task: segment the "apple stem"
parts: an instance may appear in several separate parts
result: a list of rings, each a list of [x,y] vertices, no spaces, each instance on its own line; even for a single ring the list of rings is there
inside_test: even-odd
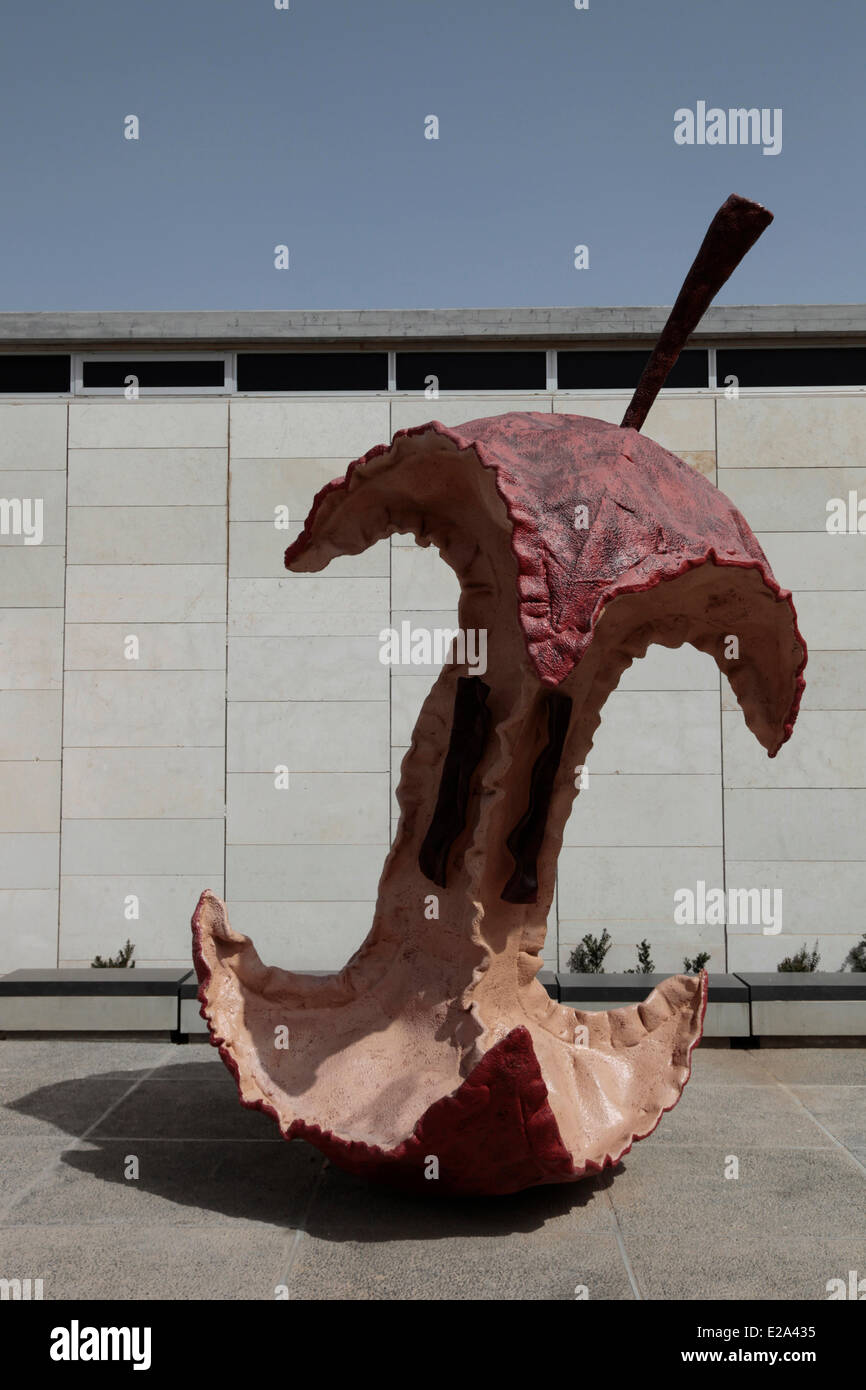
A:
[[[640,430],[658,393],[661,389],[685,344],[721,287],[773,219],[773,214],[759,204],[732,193],[715,215],[648,361],[620,426]]]

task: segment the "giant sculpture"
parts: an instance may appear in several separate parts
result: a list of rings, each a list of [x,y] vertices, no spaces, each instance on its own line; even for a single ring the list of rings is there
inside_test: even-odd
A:
[[[806,652],[789,593],[779,587],[745,519],[704,476],[638,432],[676,356],[715,293],[771,218],[763,208],[734,196],[717,213],[620,427],[588,417],[516,412],[448,428],[434,421],[374,448],[318,494],[301,535],[285,554],[289,570],[309,573],[398,532],[435,547],[460,578],[460,630],[487,630],[488,666],[483,676],[456,662],[445,666],[422,707],[400,775],[400,824],[382,873],[374,921],[366,940],[338,975],[306,976],[263,965],[251,940],[232,930],[220,898],[205,890],[193,916],[194,956],[203,1015],[246,1104],[272,1115],[285,1138],[303,1137],[347,1170],[428,1190],[492,1194],[576,1179],[615,1163],[676,1103],[688,1078],[706,1007],[707,974],[670,977],[639,1005],[593,1014],[558,1006],[537,980],[563,830],[605,701],[626,668],[654,642],[676,648],[687,641],[712,657],[730,681],[749,727],[772,757],[791,734],[803,689]]]

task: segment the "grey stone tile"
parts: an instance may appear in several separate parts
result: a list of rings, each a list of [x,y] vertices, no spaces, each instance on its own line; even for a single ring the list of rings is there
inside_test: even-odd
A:
[[[362,1300],[574,1300],[577,1286],[586,1286],[590,1300],[629,1300],[633,1295],[612,1228],[578,1238],[574,1228],[555,1239],[547,1227],[535,1233],[503,1236],[446,1236],[437,1241],[404,1239],[366,1243],[329,1241],[303,1235],[288,1281],[289,1299],[307,1301],[343,1299]]]
[[[760,1054],[745,1049],[709,1048],[702,1044],[692,1054],[692,1073],[688,1088],[699,1088],[704,1083],[710,1084],[765,1085],[772,1084],[773,1079],[760,1064]]]
[[[95,1129],[92,1139],[132,1137],[207,1141],[217,1139],[251,1139],[283,1143],[277,1125],[269,1116],[242,1106],[233,1080],[226,1069],[215,1073],[208,1063],[196,1064],[202,1074],[197,1077],[190,1071],[189,1085],[182,1086],[173,1081],[153,1080],[144,1082]]]
[[[44,1278],[44,1299],[109,1299],[113,1301],[160,1299],[183,1300],[273,1299],[289,1260],[293,1232],[277,1230],[161,1225],[123,1229],[114,1224],[11,1226],[0,1229],[0,1267],[11,1277]]]
[[[818,1230],[822,1236],[844,1236],[852,1231],[852,1212],[866,1210],[866,1176],[838,1149],[775,1150],[740,1146],[657,1148],[643,1144],[626,1157],[608,1188],[629,1251],[633,1234],[669,1237],[672,1232],[688,1235],[701,1230],[708,1242],[760,1232],[769,1240],[785,1240],[789,1234]],[[732,1154],[739,1160],[739,1178],[725,1178],[726,1161]]]
[[[850,1149],[866,1149],[866,1085],[843,1084],[839,1085],[796,1085],[791,1088],[796,1096],[819,1123]]]
[[[866,1085],[866,1048],[762,1048],[751,1054],[780,1081],[790,1085]]]
[[[847,1279],[849,1269],[863,1270],[866,1259],[866,1242],[862,1236],[826,1237],[807,1230],[793,1230],[781,1239],[769,1239],[759,1227],[750,1234],[710,1236],[696,1225],[693,1230],[674,1229],[666,1242],[655,1233],[630,1237],[626,1246],[644,1298],[666,1300],[708,1299],[739,1300],[827,1300],[827,1281],[835,1277]]]
[[[229,1075],[217,1048],[211,1045],[208,1032],[200,1035],[191,1035],[189,1044],[176,1046],[160,1065],[158,1071],[154,1073],[153,1080],[190,1082],[199,1080],[203,1077],[221,1078],[223,1072]]]
[[[312,1235],[328,1240],[353,1240],[361,1243],[388,1240],[438,1241],[446,1236],[481,1239],[526,1234],[544,1229],[553,1241],[566,1229],[571,1240],[587,1233],[604,1233],[612,1228],[610,1208],[597,1179],[538,1187],[507,1196],[479,1199],[438,1195],[435,1182],[429,1183],[430,1193],[406,1194],[383,1184],[372,1184],[329,1165],[306,1226]]]
[[[0,1273],[45,1280],[45,1298],[273,1299],[276,1286],[287,1281],[292,1300],[377,1299],[574,1300],[576,1285],[587,1285],[590,1299],[630,1300],[633,1293],[616,1238],[614,1212],[642,1294],[648,1298],[826,1299],[828,1280],[866,1269],[866,1244],[857,1217],[866,1207],[866,1084],[862,1079],[866,1054],[856,1049],[698,1049],[685,1095],[652,1137],[636,1146],[614,1173],[584,1183],[540,1188],[505,1198],[459,1200],[425,1193],[413,1198],[330,1168],[310,1145],[284,1143],[270,1118],[244,1109],[215,1048],[109,1039],[0,1039]],[[724,1159],[733,1152],[740,1160],[740,1179],[724,1180]],[[80,1146],[68,1141],[99,1120],[116,1100],[118,1105]],[[128,1153],[141,1160],[138,1181],[123,1178]],[[850,1147],[846,1155],[817,1123]],[[296,1246],[292,1227],[307,1227]]]
[[[281,1228],[294,1228],[302,1217],[325,1161],[315,1149],[299,1142],[277,1144],[249,1142],[186,1143],[182,1141],[102,1140],[60,1152],[58,1166],[45,1174],[36,1186],[6,1211],[5,1225],[108,1224],[133,1228],[166,1224],[186,1226],[262,1223]],[[138,1178],[126,1178],[130,1158],[138,1159]]]
[[[54,1038],[31,1039],[8,1037],[0,1040],[0,1073],[12,1072],[41,1077],[76,1077],[99,1074],[105,1079],[130,1072],[143,1074],[181,1049],[167,1041],[136,1041],[114,1038]]]
[[[0,1135],[46,1135],[53,1131],[78,1137],[93,1125],[116,1102],[129,1090],[132,1081],[128,1079],[74,1078],[69,1080],[47,1081],[27,1079],[20,1075],[3,1080],[3,1103],[0,1107]]]
[[[42,1174],[58,1160],[68,1139],[59,1133],[53,1136],[45,1138],[32,1135],[0,1136],[0,1212],[4,1211]]]
[[[793,1096],[789,1096],[777,1085],[760,1087],[736,1084],[703,1088],[689,1084],[674,1109],[663,1117],[659,1127],[645,1143],[664,1147],[675,1144],[720,1146],[727,1152],[736,1152],[736,1144],[776,1148],[791,1146],[825,1148],[832,1145],[829,1139],[799,1106]]]
[[[470,1199],[401,1194],[385,1186],[369,1185],[332,1167],[328,1169],[314,1201],[289,1279],[290,1298],[304,1300],[335,1299],[574,1299],[576,1285],[585,1284],[592,1299],[630,1299],[633,1295],[616,1240],[611,1209],[595,1181],[538,1188],[504,1198]]]

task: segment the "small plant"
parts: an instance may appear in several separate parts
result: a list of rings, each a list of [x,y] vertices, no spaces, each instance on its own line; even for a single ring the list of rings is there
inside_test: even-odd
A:
[[[777,965],[777,972],[813,972],[817,970],[820,959],[816,940],[814,949],[810,952],[804,942],[803,947],[792,956],[787,956]]]
[[[98,954],[91,963],[91,968],[135,968],[135,962],[131,959],[135,948],[128,939],[124,947],[122,947],[117,956],[104,959]]]
[[[572,951],[568,961],[568,970],[573,973],[605,973],[603,963],[612,943],[609,933],[605,928],[600,937],[594,937],[589,933],[584,936],[579,944]]]
[[[684,957],[683,966],[684,973],[699,973],[706,965],[711,958],[711,952],[699,952],[691,961],[688,957]]]
[[[852,947],[843,961],[842,970],[845,970],[846,967],[853,971],[866,972],[866,933],[864,933],[860,941]]]
[[[624,973],[649,974],[654,973],[655,967],[650,954],[651,950],[650,944],[644,939],[639,944],[637,949],[638,965],[636,969],[628,970]]]

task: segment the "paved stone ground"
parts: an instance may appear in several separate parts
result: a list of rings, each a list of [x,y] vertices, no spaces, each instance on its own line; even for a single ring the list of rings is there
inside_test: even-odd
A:
[[[465,1201],[412,1199],[363,1184],[332,1168],[308,1145],[282,1142],[272,1121],[239,1105],[233,1081],[210,1046],[128,1040],[0,1040],[0,1278],[42,1278],[47,1298],[273,1299],[278,1285],[287,1285],[291,1299],[572,1299],[579,1284],[596,1300],[713,1298],[825,1300],[827,1279],[866,1272],[866,1049],[697,1050],[693,1076],[681,1102],[612,1174],[580,1184],[538,1189],[509,1198]],[[723,1177],[730,1154],[739,1159],[739,1179]],[[138,1180],[123,1176],[131,1154],[139,1160]]]

